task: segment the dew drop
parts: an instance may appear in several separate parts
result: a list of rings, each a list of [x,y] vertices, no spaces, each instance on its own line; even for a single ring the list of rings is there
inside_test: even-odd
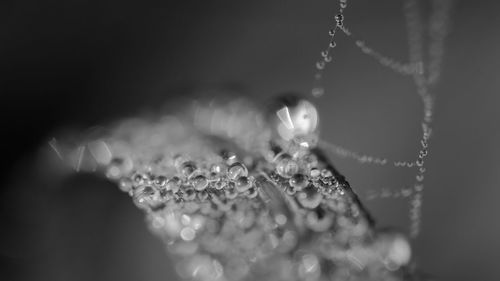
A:
[[[182,198],[187,201],[190,201],[195,199],[196,197],[196,192],[193,188],[189,187],[186,187],[183,191]]]
[[[321,274],[320,262],[316,255],[310,254],[306,254],[302,256],[298,265],[298,272],[301,280],[313,281],[318,280]]]
[[[204,175],[199,175],[195,177],[192,179],[192,183],[194,188],[198,191],[201,191],[205,190],[209,183],[207,179]]]
[[[156,186],[161,187],[165,186],[167,182],[167,178],[164,176],[159,176],[157,177],[156,177],[154,182]]]
[[[180,171],[184,177],[188,177],[192,175],[196,170],[197,168],[194,162],[190,161],[186,161],[188,162],[184,162],[181,166],[181,171]]]
[[[274,136],[285,141],[292,141],[305,146],[311,148],[316,146],[319,133],[319,118],[317,109],[312,103],[293,94],[288,94],[274,100],[270,106],[267,116],[268,116],[268,121],[272,126]]]
[[[276,168],[276,172],[282,177],[286,178],[290,178],[299,171],[299,167],[297,163],[297,162],[292,159],[289,155],[285,154],[284,154],[277,159]]]
[[[320,176],[321,172],[320,170],[316,168],[312,168],[310,171],[310,176],[313,178],[318,178]]]
[[[333,222],[333,217],[331,214],[327,214],[323,209],[319,208],[318,208],[313,211],[309,212],[306,216],[306,225],[312,230],[318,232],[323,232],[329,229],[331,226]]]
[[[238,192],[244,192],[248,190],[251,186],[251,182],[248,177],[244,176],[240,176],[236,181],[236,188]]]
[[[166,186],[167,190],[173,192],[173,193],[177,193],[179,190],[182,182],[180,178],[178,177],[174,177],[170,179],[167,182]]]
[[[227,175],[229,179],[233,180],[237,180],[239,177],[244,176],[248,176],[248,171],[244,164],[243,164],[239,162],[234,162],[228,169],[228,173]]]
[[[227,199],[233,199],[237,197],[238,195],[238,193],[235,186],[234,182],[229,182],[224,190],[225,190],[225,195]]]
[[[319,88],[313,88],[311,93],[314,97],[318,98],[324,95],[325,90],[323,88],[317,87]]]
[[[298,173],[297,173],[290,178],[289,183],[295,190],[300,191],[307,186],[309,182],[306,176],[302,174]]]
[[[161,199],[159,191],[157,190],[153,187],[149,185],[143,185],[136,187],[133,192],[133,197],[134,201],[138,207],[143,208],[148,207],[152,207],[160,203],[161,203]]]
[[[254,186],[252,186],[247,190],[246,195],[248,198],[252,199],[258,196],[258,189]]]
[[[298,201],[303,207],[311,209],[318,207],[321,202],[323,197],[321,193],[317,192],[316,188],[314,186],[310,185],[309,186],[303,189],[303,191],[299,192],[297,195],[297,199]]]

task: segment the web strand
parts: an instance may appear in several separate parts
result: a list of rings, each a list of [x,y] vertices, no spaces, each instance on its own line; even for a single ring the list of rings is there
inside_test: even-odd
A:
[[[404,4],[404,12],[406,23],[409,53],[409,62],[405,63],[385,55],[366,44],[364,40],[357,37],[345,26],[343,12],[347,5],[347,0],[339,0],[340,9],[335,18],[335,26],[329,31],[330,39],[328,47],[321,53],[322,59],[317,62],[312,92],[313,97],[321,97],[325,92],[322,82],[324,70],[327,64],[332,61],[332,52],[336,45],[334,36],[340,31],[353,40],[361,52],[374,59],[381,65],[390,69],[399,74],[412,77],[416,91],[423,104],[422,133],[420,140],[420,148],[415,161],[394,161],[387,159],[359,153],[325,141],[320,142],[321,146],[330,152],[339,156],[352,159],[362,164],[372,164],[382,166],[405,167],[409,168],[416,167],[417,170],[412,188],[405,188],[397,190],[384,189],[370,193],[367,197],[368,200],[380,198],[410,198],[410,236],[415,239],[420,232],[421,224],[422,201],[424,188],[425,160],[428,155],[429,140],[432,134],[432,125],[435,103],[435,96],[431,90],[440,77],[444,52],[444,43],[449,30],[450,22],[450,16],[453,0],[431,0],[431,13],[427,25],[423,24],[418,1],[414,0],[406,0]],[[429,40],[427,50],[424,45],[425,39]],[[424,39],[424,31],[427,26],[428,35]]]

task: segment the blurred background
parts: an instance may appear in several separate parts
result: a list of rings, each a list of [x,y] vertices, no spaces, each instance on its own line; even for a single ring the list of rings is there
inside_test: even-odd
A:
[[[0,9],[0,123],[2,130],[3,177],[0,198],[0,276],[5,280],[175,280],[172,264],[160,241],[148,232],[141,213],[127,196],[106,180],[87,175],[74,176],[57,185],[38,181],[32,172],[36,152],[59,127],[85,128],[119,118],[158,109],[159,105],[202,89],[229,89],[262,101],[284,91],[308,92],[312,84],[315,62],[328,42],[328,32],[338,7],[337,1],[99,1],[59,0],[43,1],[2,1]],[[491,1],[457,1],[452,16],[454,24],[447,42],[442,78],[436,90],[437,102],[434,133],[428,158],[423,208],[422,234],[414,243],[414,254],[421,268],[442,280],[500,280],[500,221],[497,216],[500,212],[500,147],[500,81],[497,77],[500,66],[499,2]],[[417,153],[422,108],[411,79],[396,74],[360,52],[351,40],[339,33],[333,59],[326,72],[325,85],[328,92],[318,103],[323,138],[356,151],[394,159],[412,159]],[[408,57],[402,1],[393,0],[349,1],[344,20],[351,30],[380,52],[403,61]],[[361,165],[332,155],[332,161],[360,193],[384,187],[396,189],[413,184],[413,175],[404,170]],[[408,232],[408,202],[399,198],[366,202],[381,226],[392,226]]]

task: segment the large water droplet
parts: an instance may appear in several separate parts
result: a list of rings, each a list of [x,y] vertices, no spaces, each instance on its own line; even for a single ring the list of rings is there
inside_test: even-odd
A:
[[[207,179],[204,175],[199,175],[195,177],[192,180],[193,187],[198,191],[202,191],[205,190],[209,183]]]
[[[313,104],[306,100],[290,94],[277,99],[273,102],[269,108],[268,118],[272,125],[276,136],[286,141],[294,141],[297,143],[307,147],[313,147],[317,145],[318,132],[319,118],[317,110]]]
[[[228,169],[228,173],[227,175],[229,179],[233,180],[237,180],[239,177],[244,176],[248,176],[248,171],[244,164],[243,164],[239,162],[235,162],[237,163],[233,163]]]

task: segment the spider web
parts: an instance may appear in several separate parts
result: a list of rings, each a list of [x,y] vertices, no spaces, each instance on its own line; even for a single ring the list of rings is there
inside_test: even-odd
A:
[[[408,160],[390,159],[357,152],[326,141],[320,141],[320,146],[324,149],[341,157],[348,158],[363,164],[368,164],[398,168],[410,168],[415,170],[415,177],[411,186],[394,190],[389,189],[373,190],[366,196],[367,200],[386,198],[409,198],[410,237],[416,238],[421,230],[421,219],[425,172],[425,160],[428,155],[429,142],[432,132],[432,125],[435,103],[435,87],[441,74],[444,51],[444,43],[450,27],[450,15],[454,0],[430,0],[430,15],[426,21],[423,20],[421,2],[414,0],[404,0],[403,10],[406,23],[409,57],[407,62],[401,62],[376,50],[350,30],[346,25],[344,19],[344,13],[347,7],[347,0],[339,0],[339,7],[333,27],[329,31],[330,40],[327,46],[321,53],[321,59],[315,63],[316,70],[311,93],[314,97],[318,98],[324,95],[323,77],[327,64],[332,61],[332,53],[336,46],[336,35],[341,32],[349,38],[362,53],[375,60],[382,66],[390,69],[403,76],[411,76],[414,86],[423,106],[423,113],[421,123],[422,130],[420,139],[416,142],[420,149],[415,158]]]

